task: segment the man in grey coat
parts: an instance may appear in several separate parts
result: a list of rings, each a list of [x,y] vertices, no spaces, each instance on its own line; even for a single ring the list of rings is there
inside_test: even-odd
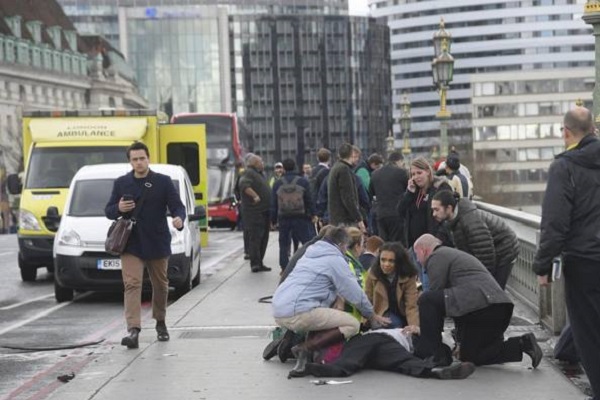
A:
[[[354,154],[352,145],[343,142],[338,151],[339,160],[332,167],[328,176],[328,205],[329,223],[332,225],[339,225],[356,226],[363,231],[365,231],[365,226],[363,222],[359,207],[358,190],[353,168],[357,158]]]
[[[533,333],[504,340],[504,333],[509,325],[514,305],[481,262],[471,255],[456,249],[441,246],[440,240],[429,234],[425,234],[415,241],[414,248],[417,258],[428,273],[431,288],[419,297],[420,337],[415,350],[415,355],[424,358],[432,356],[438,360],[445,357],[441,334],[443,330],[445,317],[453,317],[457,330],[458,356],[461,361],[468,361],[478,365],[486,365],[521,361],[524,353],[531,357],[533,369],[538,366],[543,355]]]

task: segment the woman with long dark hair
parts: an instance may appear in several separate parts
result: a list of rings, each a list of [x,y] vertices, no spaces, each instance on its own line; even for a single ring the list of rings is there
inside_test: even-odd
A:
[[[403,245],[399,242],[388,242],[383,244],[380,250],[379,257],[375,263],[369,270],[365,284],[365,290],[367,297],[373,305],[375,314],[388,317],[392,321],[388,328],[394,328],[408,326],[419,326],[417,276],[417,270]]]

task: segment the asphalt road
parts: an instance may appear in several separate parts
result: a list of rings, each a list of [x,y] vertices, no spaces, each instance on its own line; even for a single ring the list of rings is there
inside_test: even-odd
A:
[[[0,268],[2,275],[0,282],[0,400],[17,399],[46,399],[58,383],[57,377],[71,371],[75,372],[95,360],[89,355],[99,355],[109,350],[111,346],[118,345],[125,332],[122,303],[122,293],[99,293],[91,292],[79,293],[72,302],[58,303],[54,299],[53,276],[44,269],[38,269],[38,279],[34,282],[22,282],[17,264],[18,249],[16,235],[0,235]],[[226,230],[211,231],[210,246],[203,249],[201,266],[202,280],[210,279],[211,275],[223,266],[222,260],[234,253],[242,251],[242,233]],[[144,302],[142,309],[144,319],[151,319],[150,302]],[[66,349],[65,347],[76,346],[102,340],[101,344]],[[176,300],[170,297],[170,303]]]

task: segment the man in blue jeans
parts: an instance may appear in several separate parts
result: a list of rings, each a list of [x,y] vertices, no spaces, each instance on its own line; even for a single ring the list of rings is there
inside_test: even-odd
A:
[[[272,191],[271,208],[271,222],[279,226],[279,246],[280,250],[279,263],[282,270],[288,265],[290,253],[290,244],[293,238],[303,244],[309,241],[316,235],[315,224],[317,219],[309,182],[296,171],[295,161],[291,159],[286,159],[282,162],[285,174],[274,183]]]

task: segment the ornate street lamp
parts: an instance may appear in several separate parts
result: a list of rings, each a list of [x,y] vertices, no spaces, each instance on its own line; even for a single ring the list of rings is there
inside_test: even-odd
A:
[[[439,44],[439,52],[436,57],[432,62],[432,71],[434,84],[438,89],[440,96],[440,110],[436,113],[436,117],[440,120],[440,156],[446,156],[448,152],[447,122],[451,115],[450,111],[446,109],[447,93],[450,83],[453,79],[454,67],[454,59],[449,52],[451,36],[444,28],[443,18],[440,23],[440,30],[433,35],[434,47],[437,52]]]
[[[433,36],[434,48],[434,57],[437,57],[442,51],[442,42],[445,40],[448,44],[448,52],[450,52],[450,49],[452,38],[451,34],[445,30],[445,21],[441,17],[440,28]]]
[[[584,7],[584,14],[582,18],[586,23],[592,25],[593,29],[593,34],[595,38],[595,70],[596,82],[593,94],[593,113],[596,117],[595,123],[598,127],[600,112],[600,34],[600,1],[596,0],[588,0]]]
[[[403,147],[402,152],[405,158],[408,159],[411,153],[410,143],[409,139],[411,124],[411,116],[410,112],[411,110],[411,104],[407,97],[406,93],[402,102],[400,103],[402,112],[401,111],[400,123],[401,129],[403,133]]]
[[[392,153],[395,149],[395,140],[392,129],[390,129],[389,132],[388,136],[386,139],[386,151],[388,155]]]

